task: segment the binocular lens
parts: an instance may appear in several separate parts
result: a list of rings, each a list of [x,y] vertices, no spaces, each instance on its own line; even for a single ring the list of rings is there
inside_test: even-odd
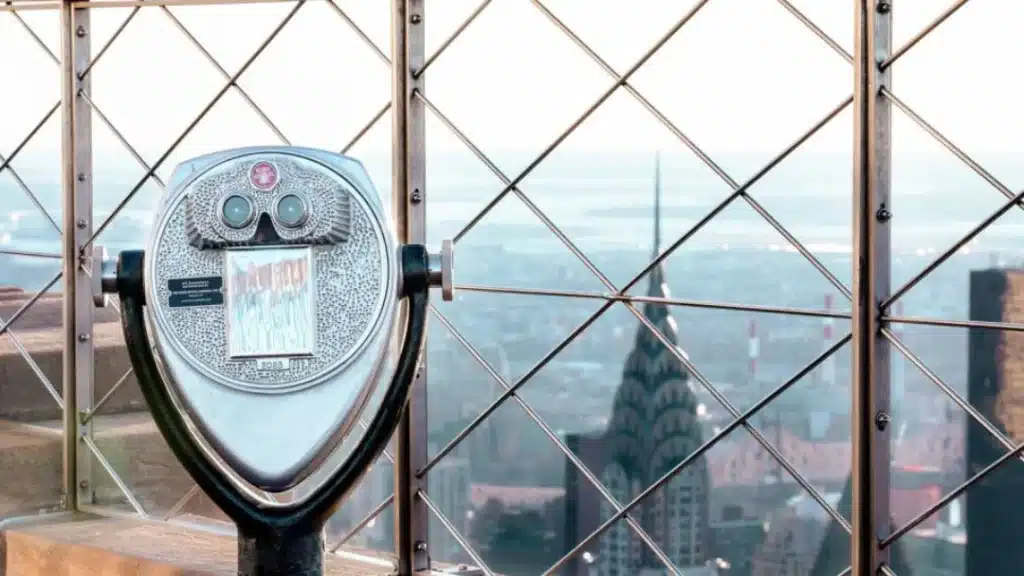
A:
[[[237,195],[232,195],[224,201],[222,209],[222,217],[224,222],[229,226],[236,229],[244,228],[251,222],[253,215],[253,206],[251,201],[243,196]]]
[[[307,217],[306,205],[301,198],[293,194],[288,194],[280,198],[277,204],[276,211],[279,222],[285,226],[290,227],[297,227],[302,225],[305,221]]]

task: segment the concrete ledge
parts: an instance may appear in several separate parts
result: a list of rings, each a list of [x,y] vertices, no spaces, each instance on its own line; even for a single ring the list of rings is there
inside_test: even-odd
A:
[[[54,420],[60,418],[60,411],[54,399],[46,390],[37,375],[12,341],[4,335],[0,340],[0,418],[24,421]],[[94,400],[100,400],[130,368],[130,362],[124,346],[123,334],[119,322],[103,322],[94,325],[93,337],[94,347]],[[63,358],[63,333],[60,325],[27,330],[21,327],[24,316],[13,325],[18,340],[58,393],[61,389],[61,377]],[[115,394],[106,403],[100,413],[106,414],[145,409],[145,404],[134,375],[130,375]],[[30,315],[41,302],[37,302],[25,315]]]
[[[0,421],[0,508],[0,518],[22,514],[53,510],[60,506],[62,470],[61,434],[48,429],[27,424]]]
[[[61,373],[63,349],[63,294],[48,292],[43,294],[22,313],[10,327],[20,343],[37,365],[39,370],[59,393],[61,386]],[[59,419],[60,415],[55,401],[40,382],[40,378],[23,358],[17,345],[6,335],[0,338],[0,418],[28,421]],[[94,398],[99,401],[130,366],[124,345],[118,312],[111,306],[92,310],[94,326],[93,339],[95,348],[94,361],[95,373]],[[142,408],[144,401],[132,376],[106,404],[102,413],[113,413]],[[0,286],[0,321],[7,321],[36,295],[13,286]]]
[[[161,516],[170,510],[194,484],[169,448],[147,412],[98,417],[94,424],[94,440],[105,457],[129,486],[148,514]],[[116,505],[126,502],[120,490],[98,463],[93,465],[94,498],[97,505]],[[206,517],[226,520],[226,516],[201,492],[192,498],[180,513],[200,515]]]
[[[235,537],[163,523],[120,519],[87,519],[44,525],[12,528],[0,535],[0,576],[215,576],[237,574]],[[382,576],[392,573],[389,557],[377,552],[349,549],[343,556],[329,555],[325,574],[331,576]]]
[[[172,508],[193,484],[168,447],[147,412],[97,417],[94,423],[94,441],[111,466],[129,487],[149,515],[161,516]],[[0,502],[0,517],[17,515],[52,509],[59,505],[61,489],[62,441],[59,420],[33,424],[0,421]],[[119,488],[98,462],[94,461],[92,473],[94,503],[129,510],[128,505]],[[203,494],[194,496],[180,512],[224,519],[223,513]]]

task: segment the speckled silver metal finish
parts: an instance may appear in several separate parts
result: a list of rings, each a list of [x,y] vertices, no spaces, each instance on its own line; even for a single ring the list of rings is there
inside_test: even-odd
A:
[[[195,425],[198,440],[243,482],[270,491],[287,490],[305,479],[324,462],[350,430],[379,381],[392,334],[399,283],[397,246],[379,197],[361,163],[326,151],[289,147],[237,149],[201,157],[180,165],[172,175],[147,247],[145,269],[147,314],[158,359],[176,400]],[[312,276],[315,304],[315,343],[312,353],[291,356],[271,370],[261,369],[261,358],[231,358],[227,344],[227,297],[207,305],[170,307],[169,280],[224,277],[226,250],[253,250],[259,213],[272,211],[275,199],[290,192],[300,192],[310,205],[310,217],[297,229],[274,225],[285,245],[274,249],[307,246],[312,253]],[[258,215],[249,229],[234,230],[222,224],[215,210],[224,194],[241,190],[255,199]],[[251,185],[250,170],[257,162],[272,162],[280,181],[267,191]],[[329,464],[338,466],[346,455],[336,455]]]

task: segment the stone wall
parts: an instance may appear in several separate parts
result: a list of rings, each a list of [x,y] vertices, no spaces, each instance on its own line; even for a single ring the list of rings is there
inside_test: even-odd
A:
[[[34,368],[24,358],[19,349],[18,342],[56,391],[60,393],[63,349],[62,312],[63,301],[60,294],[45,294],[30,306],[11,326],[12,332],[17,339],[17,343],[7,335],[0,337],[0,418],[22,421],[56,420],[61,418],[59,407],[40,380]],[[109,307],[94,311],[94,396],[96,400],[102,398],[130,367],[116,310]],[[144,404],[134,377],[130,376],[116,394],[108,400],[102,413],[117,413],[144,410]],[[33,295],[17,289],[3,288],[0,292],[0,319],[7,320],[30,300]]]

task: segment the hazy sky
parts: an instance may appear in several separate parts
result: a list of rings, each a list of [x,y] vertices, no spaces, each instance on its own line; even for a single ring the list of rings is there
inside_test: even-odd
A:
[[[696,142],[710,151],[778,151],[851,93],[852,68],[774,0],[713,0],[633,77],[633,84]],[[486,152],[513,149],[539,152],[609,87],[613,80],[527,0],[495,0],[428,72],[425,93]],[[895,92],[972,155],[1020,151],[1024,123],[1016,65],[1024,53],[1024,3],[1019,0],[972,0],[895,66]],[[240,85],[294,143],[340,149],[389,98],[390,71],[324,0],[310,0],[240,79]],[[148,161],[156,159],[224,84],[224,78],[157,7],[142,9],[94,69],[93,100]],[[620,72],[625,70],[690,7],[687,1],[546,0],[545,4]],[[0,95],[0,152],[5,155],[59,96],[58,69],[9,13],[0,13],[0,45],[5,83]],[[234,72],[295,4],[182,7],[170,9],[230,74]],[[682,149],[680,143],[628,94],[620,90],[564,144],[566,150]],[[221,147],[278,141],[233,88],[223,97],[169,161]],[[793,0],[794,4],[848,50],[852,52],[852,0]],[[386,54],[389,50],[389,10],[384,0],[338,0],[339,5]],[[476,0],[434,0],[427,3],[428,52],[432,52],[477,5]],[[894,15],[896,44],[901,45],[950,4],[951,0],[899,1]],[[936,150],[932,139],[895,112],[895,147],[903,151]],[[849,151],[851,114],[846,113],[808,145],[820,150]],[[94,51],[104,43],[132,9],[106,8],[92,11]],[[32,10],[20,15],[56,54],[58,45],[57,14]],[[390,116],[385,116],[354,152],[384,151],[389,148]],[[109,131],[97,122],[95,145],[100,160],[114,156],[131,161]],[[431,120],[427,132],[432,151],[462,147],[441,123]],[[55,149],[59,145],[56,117],[28,151]]]

